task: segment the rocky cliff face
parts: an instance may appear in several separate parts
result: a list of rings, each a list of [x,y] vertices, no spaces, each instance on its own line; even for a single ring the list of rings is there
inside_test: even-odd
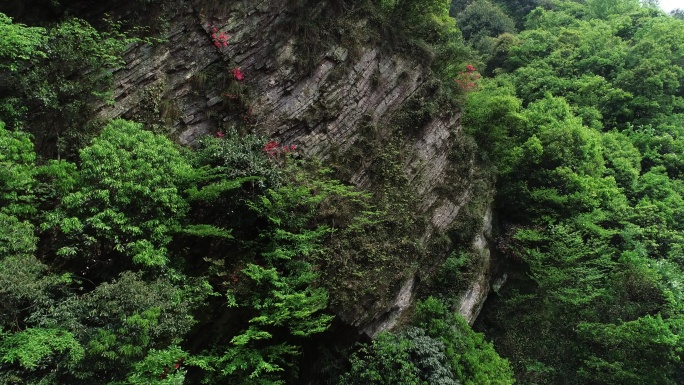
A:
[[[206,6],[206,2],[184,2],[170,15],[167,40],[150,46],[141,44],[131,48],[126,58],[127,66],[115,74],[115,104],[101,107],[99,113],[103,118],[126,117],[173,127],[173,133],[183,145],[191,145],[201,137],[230,127],[236,118],[243,119],[247,127],[284,143],[297,145],[303,154],[331,161],[358,144],[369,124],[379,128],[376,137],[389,142],[392,133],[384,129],[396,113],[425,86],[427,69],[415,61],[387,52],[369,41],[358,40],[351,44],[334,42],[305,58],[312,67],[300,68],[307,52],[301,41],[301,28],[292,26],[293,15],[286,0],[232,1],[225,5]],[[487,194],[487,184],[477,183],[477,172],[472,153],[463,150],[464,135],[459,124],[458,111],[445,111],[416,129],[405,143],[404,170],[421,203],[414,209],[427,218],[421,240],[425,243],[449,227],[457,219],[462,208],[477,194]],[[360,313],[337,309],[341,319],[371,335],[394,325],[411,302],[419,282],[415,269],[398,273],[399,278],[388,294],[379,293],[367,311]],[[466,294],[461,311],[472,319],[488,290],[488,282],[485,274],[474,282],[471,295]],[[367,154],[350,166],[349,182],[364,188],[372,187],[369,170],[374,154]],[[460,164],[454,164],[454,152],[460,152]],[[363,20],[357,20],[359,29],[363,27]],[[297,32],[288,34],[288,26]]]

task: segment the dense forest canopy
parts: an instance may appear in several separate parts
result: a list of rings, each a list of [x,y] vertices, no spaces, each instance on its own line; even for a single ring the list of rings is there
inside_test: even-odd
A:
[[[163,22],[175,6],[155,0],[131,1],[128,7],[159,18],[107,18],[76,1],[35,1],[31,10],[13,1],[0,10],[0,384],[301,384],[672,384],[684,383],[684,38],[684,12],[664,13],[653,0],[447,0],[288,1],[293,13],[304,20],[324,15],[364,17],[375,44],[422,64],[430,91],[416,96],[389,122],[397,141],[368,147],[377,153],[372,189],[363,190],[345,183],[346,171],[305,156],[296,146],[256,134],[259,128],[237,114],[231,130],[218,129],[188,148],[179,146],[158,121],[99,118],[93,106],[117,103],[111,97],[115,71],[125,66],[124,53],[133,46],[164,44]],[[472,147],[489,178],[496,179],[494,251],[509,280],[492,294],[473,329],[457,314],[459,294],[477,271],[471,243],[483,220],[468,216],[440,237],[446,246],[422,243],[418,230],[423,219],[410,210],[416,198],[401,168],[401,139],[443,111],[462,111],[462,124],[473,141],[457,148]],[[386,271],[402,271],[436,259],[439,265],[425,267],[416,303],[398,327],[371,340],[334,340],[341,328],[334,312],[393,279]],[[229,86],[242,92],[250,86],[236,66]],[[228,36],[209,31],[208,44],[229,44]]]
[[[508,286],[489,304],[478,325],[494,342],[499,352],[510,359],[520,384],[673,384],[682,382],[682,339],[681,242],[682,176],[679,164],[684,119],[683,22],[648,3],[597,0],[582,2],[553,2],[530,11],[519,24],[519,32],[478,38],[490,43],[480,51],[492,77],[482,81],[481,90],[469,96],[463,122],[482,145],[497,174],[497,211],[503,225],[500,243],[502,255],[521,267]]]

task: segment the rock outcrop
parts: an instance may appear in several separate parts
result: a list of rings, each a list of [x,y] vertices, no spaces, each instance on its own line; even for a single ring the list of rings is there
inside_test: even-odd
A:
[[[127,66],[115,73],[114,105],[102,105],[98,113],[104,118],[121,117],[157,121],[173,128],[172,134],[183,144],[191,145],[201,137],[228,127],[240,115],[254,130],[285,143],[294,144],[307,156],[315,156],[325,160],[356,145],[368,123],[382,128],[425,83],[427,69],[417,62],[395,54],[389,54],[368,41],[352,47],[336,42],[313,56],[311,68],[299,69],[303,54],[295,36],[282,30],[292,16],[286,0],[259,1],[233,1],[225,5],[208,8],[200,5],[207,2],[185,2],[168,18],[169,32],[166,41],[152,45],[141,44],[131,48],[126,57]],[[449,161],[455,143],[464,140],[458,111],[445,111],[422,127],[417,127],[406,148],[405,167],[407,178],[415,188],[420,204],[415,209],[429,219],[421,239],[426,242],[449,227],[474,195],[487,192],[475,191],[476,169],[472,155],[467,154],[462,175],[455,175]],[[364,314],[345,314],[344,309],[337,309],[342,319],[372,335],[392,325],[403,311],[408,308],[418,284],[414,271],[406,271],[394,294],[376,299],[377,306]],[[486,275],[475,283],[462,308],[464,314],[474,314],[488,288]],[[362,187],[371,187],[367,165],[362,161],[355,166],[349,182]],[[221,33],[230,38],[218,38]]]

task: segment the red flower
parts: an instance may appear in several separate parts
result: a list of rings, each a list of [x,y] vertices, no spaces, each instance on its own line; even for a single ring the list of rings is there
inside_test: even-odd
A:
[[[275,155],[278,149],[279,144],[276,142],[272,140],[269,141],[269,142],[264,145],[263,150],[265,152],[270,156],[271,156]]]
[[[214,27],[213,29],[213,33],[211,35],[213,42],[213,43],[216,47],[220,49],[222,47],[220,46],[227,47],[227,41],[230,37],[230,35],[223,33],[225,32],[220,32],[220,34],[218,29]]]
[[[222,132],[218,131],[217,133],[216,131],[216,136],[217,138],[221,138],[225,136],[224,135]]]
[[[235,67],[232,71],[234,76],[236,80],[241,81],[244,79],[244,75],[240,69],[239,67]]]
[[[475,71],[475,67],[469,64],[466,66],[466,70],[471,72],[474,71]]]

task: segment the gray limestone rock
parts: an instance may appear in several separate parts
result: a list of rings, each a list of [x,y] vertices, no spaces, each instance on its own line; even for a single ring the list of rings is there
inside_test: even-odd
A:
[[[423,85],[426,69],[416,62],[397,55],[389,55],[371,44],[356,46],[353,53],[343,45],[332,46],[315,59],[313,67],[304,72],[297,68],[296,37],[277,30],[287,16],[287,0],[242,2],[208,18],[198,3],[188,2],[170,19],[168,40],[151,46],[142,44],[132,47],[126,55],[127,66],[115,73],[114,104],[100,106],[99,115],[104,118],[135,116],[153,98],[173,100],[174,116],[171,133],[183,145],[191,145],[201,137],[217,131],[228,118],[234,98],[225,88],[226,79],[232,81],[233,71],[237,67],[245,78],[239,82],[250,92],[243,102],[255,129],[284,143],[297,145],[304,155],[327,159],[334,153],[343,152],[359,142],[363,125],[369,123],[380,127],[387,126],[393,115]],[[459,111],[446,111],[418,130],[406,149],[406,176],[419,196],[420,205],[414,209],[430,219],[421,238],[425,243],[456,220],[462,207],[476,194],[474,159],[464,166],[469,171],[463,176],[452,175],[449,157],[455,143],[463,139]],[[403,310],[408,308],[416,287],[415,272],[406,272],[393,295],[378,295],[376,306],[365,314],[345,314],[344,309],[337,309],[340,317],[372,335],[391,326]],[[484,274],[464,297],[462,313],[472,319],[488,290],[488,278]],[[349,182],[369,188],[368,165],[361,162]],[[213,28],[230,36],[227,46],[215,47],[212,36]],[[443,193],[447,180],[458,185],[451,195]],[[158,95],[149,96],[153,89]]]

